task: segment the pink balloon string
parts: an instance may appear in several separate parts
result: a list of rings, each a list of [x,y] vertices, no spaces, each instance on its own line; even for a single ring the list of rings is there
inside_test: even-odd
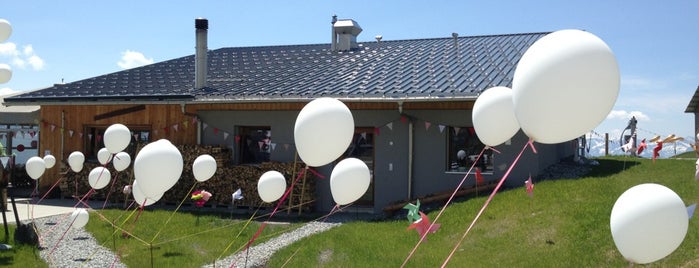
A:
[[[458,191],[462,186],[479,160],[485,151],[491,147],[484,147],[479,154],[476,159],[473,163],[468,171],[454,190],[452,194],[430,225],[428,230],[432,229],[433,227],[447,207],[451,202],[455,196]],[[414,254],[419,246],[425,238],[429,232],[425,232],[420,238],[409,254],[404,261],[401,267],[404,267],[410,259]]]
[[[462,236],[443,263],[441,267],[444,268],[448,263],[453,256],[456,251],[472,228],[489,204],[497,192],[511,172],[513,168],[519,160],[527,147],[531,147],[532,151],[536,154],[536,150],[531,139],[525,145],[520,152],[501,179],[492,192],[478,213]]]
[[[103,209],[105,208],[107,203],[109,200],[110,195],[114,188],[114,186],[116,182],[118,177],[119,171],[117,171],[112,180],[112,182],[104,202],[102,208]],[[144,203],[145,205],[145,202]]]

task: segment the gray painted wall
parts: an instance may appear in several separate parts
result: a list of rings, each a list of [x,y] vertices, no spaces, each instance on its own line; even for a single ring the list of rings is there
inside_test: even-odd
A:
[[[408,121],[402,121],[398,111],[380,111],[358,110],[352,111],[356,127],[379,127],[379,134],[374,136],[375,145],[374,180],[374,206],[366,208],[375,213],[381,213],[384,207],[398,201],[412,199],[438,192],[452,191],[465,176],[465,172],[446,172],[447,152],[447,128],[440,132],[439,126],[471,126],[471,112],[466,110],[452,111],[421,110],[417,111],[403,111]],[[295,151],[293,133],[294,123],[299,111],[204,111],[199,114],[202,121],[208,125],[207,129],[202,129],[201,144],[226,144],[235,151],[236,126],[270,126],[272,131],[272,142],[277,144],[271,155],[271,161],[293,162]],[[505,186],[510,187],[522,186],[529,175],[536,176],[545,168],[557,162],[560,158],[572,155],[575,150],[571,143],[552,145],[534,143],[539,154],[534,154],[531,149],[526,149],[505,182]],[[500,180],[528,140],[521,130],[509,143],[495,147],[501,154],[493,153],[494,163],[494,171],[483,173],[485,180]],[[329,211],[334,205],[329,187],[330,174],[335,162],[315,169],[327,177],[317,182],[317,195],[316,210]],[[409,133],[412,127],[413,136],[413,155],[412,182],[409,182]],[[466,182],[465,186],[474,184],[473,174]],[[223,132],[229,133],[228,139],[223,139]],[[219,129],[219,134],[214,134],[213,128]],[[426,128],[425,122],[430,122],[430,127]],[[285,149],[284,144],[290,145]]]

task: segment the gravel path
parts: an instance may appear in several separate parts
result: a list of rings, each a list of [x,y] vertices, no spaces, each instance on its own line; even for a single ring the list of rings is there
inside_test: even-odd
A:
[[[265,264],[275,252],[305,237],[328,230],[341,224],[342,223],[334,223],[313,221],[308,223],[301,227],[290,232],[284,233],[263,243],[251,247],[247,253],[243,251],[218,261],[214,264],[206,265],[202,267],[230,267],[234,264],[237,267],[264,267]]]
[[[35,219],[35,223],[41,235],[40,241],[42,248],[40,252],[41,257],[48,263],[50,267],[127,267],[117,260],[116,256],[110,249],[100,246],[95,238],[83,228],[77,229],[72,228],[68,229],[70,222],[69,218],[70,214],[64,214],[53,216]]]
[[[40,256],[52,267],[60,268],[67,267],[126,267],[111,250],[100,245],[94,237],[83,229],[68,228],[69,222],[69,214],[59,215],[35,219],[35,223],[41,235],[41,245]],[[341,224],[337,222],[324,222],[312,221],[297,229],[280,235],[263,243],[251,247],[248,254],[243,251],[218,261],[216,267],[229,267],[233,264],[237,267],[244,267],[247,262],[247,267],[262,267],[276,251],[289,245],[305,237],[328,230]],[[213,263],[203,267],[214,267]]]

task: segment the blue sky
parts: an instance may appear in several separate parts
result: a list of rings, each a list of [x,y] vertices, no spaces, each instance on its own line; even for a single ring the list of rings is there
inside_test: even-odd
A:
[[[638,118],[639,137],[676,135],[689,138],[694,134],[694,116],[683,112],[699,84],[699,39],[699,1],[420,1],[147,1],[78,1],[6,1],[0,5],[0,18],[8,20],[13,25],[13,32],[8,40],[0,44],[0,63],[9,64],[13,69],[13,78],[8,83],[0,84],[0,94],[44,88],[60,82],[72,82],[141,65],[194,54],[194,18],[203,17],[209,20],[209,48],[326,43],[330,43],[330,22],[332,14],[356,20],[364,30],[357,41],[372,41],[376,35],[382,35],[384,40],[449,37],[453,31],[461,36],[551,31],[566,29],[584,29],[603,39],[613,50],[619,63],[621,75],[620,93],[612,113],[594,131],[601,134],[608,133],[616,140],[632,114]],[[575,102],[575,96],[571,96],[571,109],[588,109],[596,104]]]

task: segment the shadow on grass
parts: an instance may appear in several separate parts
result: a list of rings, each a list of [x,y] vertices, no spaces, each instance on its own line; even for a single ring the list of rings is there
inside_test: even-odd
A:
[[[592,168],[586,176],[591,177],[604,177],[614,175],[620,173],[629,168],[640,164],[637,160],[633,159],[626,160],[612,159],[597,159],[596,161],[600,164],[596,166],[592,166]]]

